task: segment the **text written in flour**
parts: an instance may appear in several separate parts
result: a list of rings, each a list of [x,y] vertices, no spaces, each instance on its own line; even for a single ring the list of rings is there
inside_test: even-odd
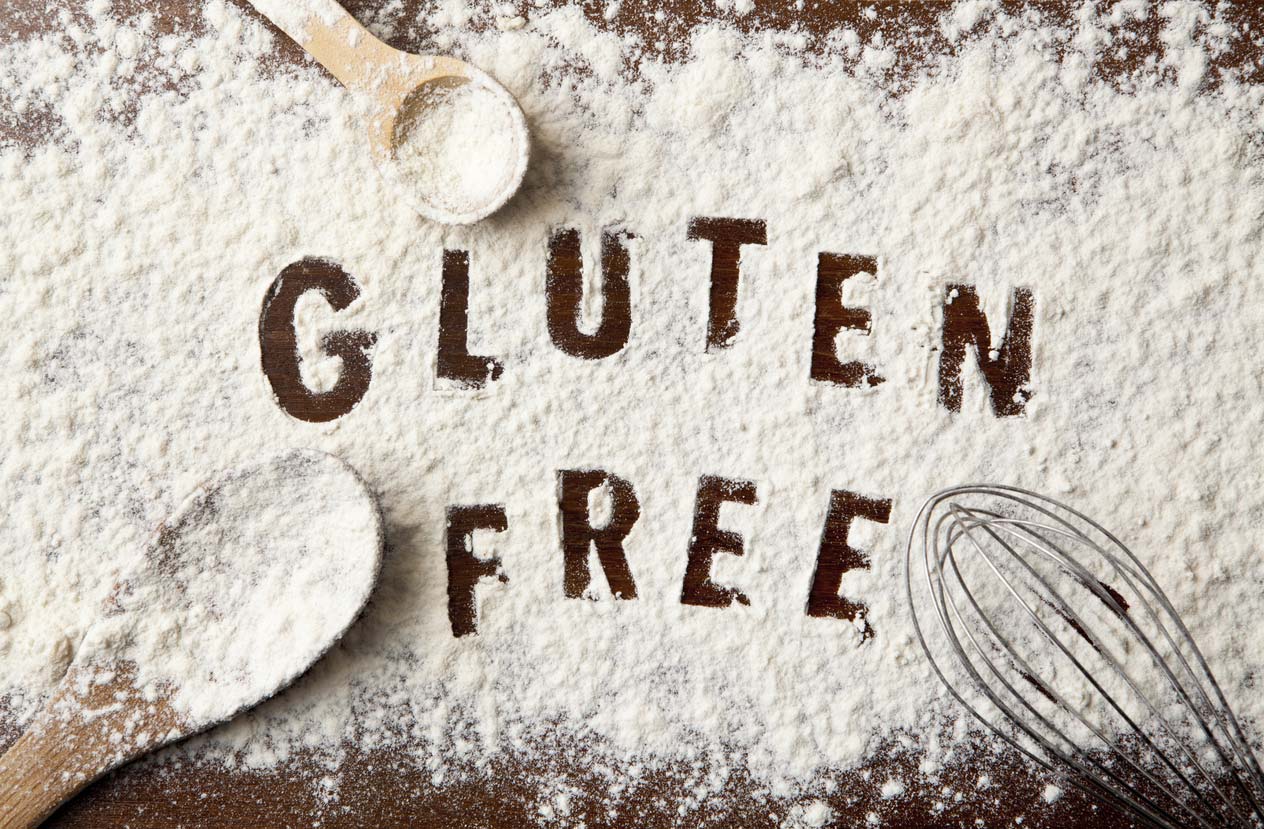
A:
[[[374,379],[373,353],[380,340],[374,331],[339,329],[320,338],[320,351],[341,360],[336,382],[325,392],[305,386],[295,320],[299,300],[313,291],[336,313],[373,299],[339,263],[305,258],[282,269],[264,297],[258,331],[262,370],[282,411],[299,420],[325,423],[348,415],[364,400]],[[548,344],[577,361],[604,361],[622,352],[636,335],[635,234],[617,226],[600,231],[596,279],[586,279],[581,230],[562,226],[543,238],[542,309]],[[1010,287],[1006,319],[989,319],[979,288],[961,281],[945,284],[937,308],[941,321],[933,400],[946,412],[961,412],[967,384],[982,385],[993,417],[1022,416],[1030,396],[1036,299],[1029,287]],[[636,529],[643,507],[633,482],[604,469],[564,469],[556,472],[559,586],[564,599],[596,598],[602,582],[616,600],[638,601]],[[804,382],[838,390],[840,405],[849,389],[866,388],[873,394],[890,393],[879,360],[848,354],[848,343],[896,335],[882,329],[880,313],[844,295],[849,286],[888,278],[877,255],[835,250],[817,253],[812,307],[804,309],[805,341],[766,346],[801,349]],[[698,479],[689,536],[682,540],[679,603],[700,608],[722,608],[759,603],[741,585],[715,576],[719,572],[740,572],[749,541],[721,519],[722,508],[744,510],[761,503],[756,482],[704,474]],[[693,342],[711,359],[723,360],[739,339],[758,335],[741,327],[743,283],[759,284],[768,253],[744,263],[744,252],[769,246],[768,226],[762,220],[700,217],[687,222],[686,238],[709,244],[710,268],[692,277],[708,288],[705,334]],[[438,309],[432,382],[436,388],[458,392],[490,389],[515,365],[513,354],[488,354],[479,347],[477,312],[494,294],[472,303],[470,270],[478,265],[469,250],[443,250],[437,261]],[[865,605],[845,595],[844,574],[870,568],[869,555],[848,541],[856,522],[888,523],[892,500],[835,489],[830,494],[814,570],[804,575],[804,614],[854,623],[864,640],[874,635]],[[445,524],[449,620],[454,637],[478,633],[478,593],[483,583],[501,583],[512,589],[500,558],[476,549],[475,539],[512,532],[503,504],[450,505]],[[594,501],[606,504],[599,521],[591,508]],[[965,371],[971,359],[979,371]]]
[[[317,393],[303,385],[294,319],[297,300],[308,292],[318,292],[334,311],[342,311],[361,296],[357,281],[333,261],[306,258],[283,269],[266,294],[258,328],[262,367],[280,407],[293,417],[314,423],[345,416],[365,398],[373,376],[371,355],[377,335],[364,331],[334,331],[320,342],[325,355],[343,360],[338,383],[328,391]],[[1030,287],[1011,288],[1008,315],[1002,328],[985,314],[977,287],[953,281],[945,286],[938,310],[942,320],[936,377],[936,401],[949,412],[961,412],[966,381],[965,366],[972,353],[994,417],[1022,416],[1031,395],[1032,346],[1036,299]],[[581,231],[563,227],[547,237],[543,294],[548,337],[555,348],[579,360],[594,361],[613,357],[627,346],[635,329],[633,259],[627,242],[637,237],[624,229],[605,229],[600,238],[599,303],[586,302]],[[863,337],[892,336],[876,330],[871,309],[843,301],[845,285],[861,277],[880,278],[881,260],[872,254],[820,252],[817,259],[809,341],[803,343],[804,381],[843,389],[878,386],[886,381],[880,366],[839,352],[841,333]],[[471,353],[471,253],[464,250],[443,250],[440,259],[440,295],[434,381],[439,388],[482,390],[502,377],[512,357]],[[768,245],[767,225],[759,220],[700,217],[688,222],[686,236],[711,243],[711,271],[697,278],[709,280],[709,300],[704,350],[720,357],[738,339],[743,247]],[[596,304],[602,309],[595,325],[584,326],[582,308]]]
[[[561,591],[565,599],[581,600],[598,598],[590,563],[595,559],[610,593],[618,600],[628,601],[640,599],[634,578],[634,566],[652,566],[645,558],[656,551],[637,549],[632,534],[642,512],[632,483],[604,469],[574,469],[558,471],[557,507],[561,566]],[[753,600],[741,587],[716,581],[712,572],[718,554],[743,557],[746,542],[741,534],[722,525],[720,513],[724,503],[746,507],[758,503],[757,483],[704,474],[698,479],[691,530],[682,545],[684,568],[679,603],[702,608],[725,608],[734,604],[751,605]],[[874,636],[866,606],[842,594],[842,577],[850,571],[870,569],[868,553],[852,545],[849,537],[857,521],[888,523],[892,501],[836,489],[830,495],[822,535],[803,611],[813,618],[845,620],[855,625],[863,641]],[[512,533],[503,504],[482,504],[447,508],[446,536],[449,618],[454,637],[478,633],[478,585],[483,582],[511,583],[498,555],[476,547],[474,532]]]

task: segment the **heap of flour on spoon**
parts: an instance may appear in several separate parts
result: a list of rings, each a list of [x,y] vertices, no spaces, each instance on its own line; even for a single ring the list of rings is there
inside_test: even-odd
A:
[[[206,724],[222,721],[289,684],[337,640],[364,606],[379,574],[381,525],[378,511],[360,479],[343,464],[323,453],[299,451],[234,469],[197,488],[121,570],[125,574],[108,599],[102,619],[93,625],[75,652],[75,664],[114,671],[122,664],[135,671],[135,682],[148,696],[163,696],[184,720]]]

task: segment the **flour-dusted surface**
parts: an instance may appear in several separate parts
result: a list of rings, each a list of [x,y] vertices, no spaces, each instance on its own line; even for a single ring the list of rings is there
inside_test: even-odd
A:
[[[824,56],[804,54],[794,34],[744,38],[722,25],[700,28],[683,64],[641,59],[639,76],[626,71],[633,46],[590,27],[575,8],[540,12],[482,36],[467,32],[465,9],[445,5],[432,19],[461,54],[507,85],[532,124],[533,160],[523,192],[488,222],[459,230],[425,223],[371,168],[359,106],[319,72],[271,67],[272,35],[230,6],[206,3],[206,35],[157,37],[114,23],[107,3],[60,35],[0,47],[0,89],[16,111],[48,111],[53,141],[0,154],[0,315],[11,323],[3,351],[0,489],[9,516],[0,529],[0,671],[12,706],[29,713],[73,655],[122,562],[102,552],[134,547],[207,472],[283,446],[316,446],[352,462],[381,496],[390,547],[380,588],[363,623],[292,692],[189,748],[264,768],[301,752],[390,746],[442,784],[501,752],[532,754],[542,735],[574,735],[610,773],[616,801],[629,774],[670,760],[697,764],[694,807],[746,770],[776,795],[800,795],[803,823],[828,821],[812,773],[862,762],[880,740],[902,739],[940,763],[966,728],[915,650],[901,599],[902,537],[924,494],[963,479],[994,479],[1049,492],[1087,509],[1127,540],[1167,589],[1255,734],[1264,713],[1252,688],[1264,658],[1250,640],[1264,576],[1255,551],[1264,503],[1257,481],[1261,375],[1252,358],[1264,311],[1253,299],[1261,263],[1260,89],[1232,81],[1204,88],[1209,65],[1233,34],[1199,6],[1121,4],[1061,29],[966,2],[940,20],[959,50],[903,84],[889,83],[890,50],[840,31]],[[305,308],[298,335],[310,355],[323,330],[374,330],[373,384],[356,410],[329,425],[302,424],[279,410],[260,371],[256,330],[262,297],[282,266],[314,254],[337,259],[362,290],[347,312]],[[935,368],[945,285],[972,282],[998,335],[1012,287],[1031,287],[1036,299],[1032,396],[1023,418],[995,418],[979,376],[968,369],[964,410],[952,415],[936,402]],[[543,301],[547,238],[558,226],[582,230],[591,287],[601,228],[631,230],[633,327],[626,349],[595,363],[564,356],[549,340]],[[634,484],[643,514],[625,544],[640,598],[615,602],[595,575],[594,601],[563,598],[556,470],[605,468]],[[873,311],[871,336],[840,335],[839,353],[873,362],[887,382],[864,391],[808,381],[817,252],[875,255],[879,274],[844,299]],[[846,574],[842,593],[867,605],[872,640],[848,624],[803,613],[831,488],[893,499],[889,524],[857,522],[850,540],[870,554],[873,569]],[[724,507],[721,524],[745,534],[745,557],[717,556],[716,580],[742,587],[752,604],[719,610],[679,604],[697,477],[704,473],[756,481],[758,504]],[[478,552],[499,556],[509,581],[479,586],[478,635],[453,639],[446,614],[445,506],[503,502],[509,530],[477,539]],[[685,238],[692,216],[763,218],[768,245],[743,248],[738,334],[730,350],[705,351],[710,245]],[[470,251],[470,352],[501,358],[505,374],[480,392],[452,389],[434,380],[441,249]],[[1093,67],[1130,16],[1149,14],[1168,45],[1161,59],[1121,87],[1096,81]],[[176,90],[152,94],[141,54]],[[328,383],[338,366],[311,365],[306,376]]]

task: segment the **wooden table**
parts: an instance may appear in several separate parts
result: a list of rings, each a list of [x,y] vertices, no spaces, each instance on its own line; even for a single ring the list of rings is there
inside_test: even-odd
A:
[[[538,822],[536,782],[542,774],[563,776],[586,792],[571,804],[571,824],[582,819],[587,827],[654,827],[674,825],[778,826],[788,815],[776,804],[755,798],[747,781],[734,779],[726,799],[681,820],[675,806],[686,795],[681,776],[667,771],[638,779],[632,794],[610,815],[602,798],[603,784],[584,765],[582,755],[559,745],[549,765],[523,768],[508,760],[497,761],[481,779],[434,787],[427,776],[387,752],[365,753],[352,748],[338,772],[339,786],[336,802],[327,802],[317,781],[328,772],[299,758],[271,772],[229,771],[209,763],[135,765],[98,782],[54,817],[51,826],[123,828],[306,826],[341,827],[517,827]],[[828,798],[839,826],[863,826],[868,813],[877,813],[884,827],[973,826],[981,819],[989,826],[1015,826],[1107,829],[1132,825],[1071,792],[1050,805],[1040,797],[1048,779],[1024,766],[1010,753],[975,750],[957,757],[930,791],[911,790],[899,799],[883,800],[878,789],[892,775],[918,780],[912,759],[878,749],[863,768],[829,775],[838,786]],[[792,28],[817,36],[839,27],[854,28],[864,43],[877,31],[901,49],[896,78],[951,48],[936,28],[936,13],[943,4],[808,2],[802,11],[787,3],[768,3],[733,21],[744,30]],[[612,20],[604,20],[605,2],[584,0],[585,13],[598,27],[654,33],[650,40],[664,40],[667,55],[682,54],[689,26],[718,14],[711,0],[668,0],[661,5],[625,0]],[[158,33],[200,31],[199,0],[114,0],[118,15],[156,14]],[[1127,55],[1107,54],[1097,66],[1102,77],[1123,84],[1129,71],[1159,51],[1159,17],[1152,13],[1147,21],[1129,26],[1134,35]],[[55,29],[58,25],[45,0],[6,0],[0,7],[0,38],[22,37]],[[40,144],[54,127],[37,112],[17,115],[7,111],[0,118],[0,135],[27,145]],[[1247,81],[1262,81],[1258,50],[1242,47],[1215,59],[1212,72],[1233,68]],[[1264,8],[1252,5],[1227,12],[1234,25],[1262,31]],[[386,0],[349,0],[344,4],[362,20],[372,20]],[[414,52],[433,51],[425,33],[395,37],[392,45]],[[290,41],[278,38],[277,61],[301,63],[306,58]],[[1068,3],[1036,3],[1045,13],[1071,18]],[[404,0],[405,15],[415,19],[417,0]],[[519,13],[531,17],[531,3],[515,0]],[[666,7],[667,21],[654,21],[653,11]],[[16,735],[0,728],[0,747]],[[862,12],[868,5],[880,8],[873,20]],[[241,0],[232,0],[248,14],[256,14]]]

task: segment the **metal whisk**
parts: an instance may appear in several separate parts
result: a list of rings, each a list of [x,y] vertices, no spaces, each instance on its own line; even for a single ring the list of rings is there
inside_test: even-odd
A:
[[[981,484],[948,488],[926,500],[913,526],[906,551],[906,588],[917,636],[932,666],[951,694],[988,728],[1036,762],[1063,775],[1068,782],[1131,814],[1146,827],[1264,827],[1264,774],[1246,736],[1189,631],[1155,579],[1127,547],[1094,520],[1052,499],[1015,487]]]

